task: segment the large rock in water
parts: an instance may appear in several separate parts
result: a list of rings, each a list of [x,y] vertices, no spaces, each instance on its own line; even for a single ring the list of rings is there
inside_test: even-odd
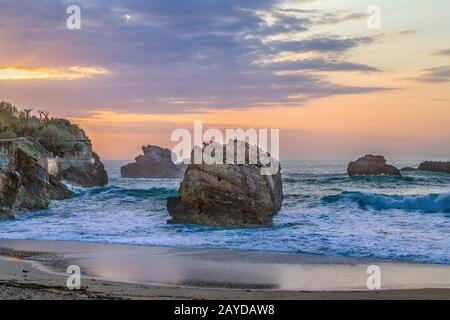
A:
[[[371,155],[367,155],[359,159],[350,163],[347,170],[349,176],[377,176],[382,175],[397,176],[401,176],[400,171],[395,167],[391,165],[386,165],[386,160],[383,156]]]
[[[282,190],[282,182],[280,170],[274,175],[261,175],[261,168],[267,166],[262,164],[258,157],[258,164],[249,164],[248,159],[249,150],[253,148],[259,151],[256,147],[252,146],[245,142],[237,141],[231,142],[235,146],[240,143],[244,143],[247,157],[245,164],[191,164],[187,167],[183,181],[180,186],[179,197],[170,197],[167,202],[167,208],[175,223],[185,223],[228,226],[237,225],[263,225],[269,223],[274,215],[278,213],[281,208],[283,195]],[[226,145],[219,145],[223,148],[225,156]],[[278,169],[280,164],[274,160]],[[236,159],[236,147],[233,158]]]
[[[144,154],[135,158],[136,163],[131,163],[121,167],[121,176],[125,178],[177,178],[182,177],[185,169],[185,165],[177,165],[172,162],[172,153],[169,149],[165,149],[157,146],[148,145],[142,147]]]
[[[0,217],[11,216],[29,210],[46,209],[51,199],[63,199],[69,197],[72,193],[56,178],[49,175],[46,169],[39,165],[38,160],[33,157],[19,147],[14,143],[2,143],[0,149]]]
[[[422,163],[419,166],[418,170],[442,173],[450,173],[450,162],[432,161],[426,161]]]

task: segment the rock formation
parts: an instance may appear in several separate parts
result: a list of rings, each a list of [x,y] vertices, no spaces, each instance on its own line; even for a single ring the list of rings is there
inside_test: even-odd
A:
[[[350,163],[347,170],[349,176],[377,176],[382,175],[397,176],[401,176],[400,171],[395,167],[391,165],[387,165],[384,156],[367,155],[359,159]]]
[[[268,165],[262,164],[259,157],[256,164],[249,164],[248,158],[249,152],[254,151],[258,153],[259,149],[245,142],[237,141],[232,141],[228,144],[234,144],[234,157],[236,161],[236,148],[237,144],[243,144],[246,152],[246,159],[245,164],[191,164],[187,167],[183,181],[180,186],[179,197],[170,197],[167,202],[167,208],[173,219],[172,222],[212,225],[263,225],[269,223],[274,215],[278,214],[282,204],[282,183],[280,169],[273,175],[261,175],[261,169]],[[219,145],[223,150],[223,154],[226,155],[226,145]],[[278,169],[280,164],[274,160]],[[203,150],[210,145],[206,144]]]
[[[136,163],[131,163],[121,167],[121,176],[125,178],[177,178],[182,177],[185,169],[185,165],[178,165],[174,164],[171,157],[172,153],[169,149],[164,149],[157,146],[147,145],[149,146],[143,146],[142,149],[144,154],[135,158]]]
[[[426,161],[422,163],[419,166],[418,170],[442,173],[450,173],[450,162],[432,161]]]
[[[91,142],[84,130],[64,119],[55,119],[50,122],[50,125],[43,129],[39,135],[38,140],[43,146],[48,151],[57,157],[57,163],[58,167],[56,176],[74,185],[87,188],[106,185],[108,182],[108,176],[103,164],[97,154],[94,150]]]
[[[412,167],[403,167],[405,168],[401,168],[400,171],[402,172],[406,172],[417,171],[417,169]]]
[[[48,205],[50,200],[55,199],[63,199],[69,197],[71,193],[64,184],[54,177],[49,175],[46,169],[39,165],[37,160],[26,152],[17,144],[13,142],[7,143],[3,142],[0,147],[0,156],[1,160],[0,175],[0,217],[11,216],[26,210],[30,210],[45,209]]]
[[[88,188],[99,186],[105,186],[108,182],[108,176],[103,164],[100,160],[99,156],[93,151],[91,149],[90,154],[91,158],[85,159],[61,159],[58,164],[60,173],[59,174],[62,179],[77,186]]]
[[[26,210],[46,209],[51,199],[63,199],[69,197],[72,193],[59,179],[64,179],[74,184],[85,187],[101,186],[107,183],[107,174],[98,156],[93,150],[91,143],[84,130],[64,119],[49,118],[47,111],[39,111],[46,117],[39,119],[35,116],[30,116],[31,108],[20,111],[13,105],[7,102],[0,102],[0,216],[11,216]]]

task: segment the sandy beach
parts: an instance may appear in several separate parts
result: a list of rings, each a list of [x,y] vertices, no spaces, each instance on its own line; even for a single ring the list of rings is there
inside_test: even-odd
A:
[[[450,267],[445,265],[412,264],[377,260],[327,257],[310,255],[251,251],[183,249],[111,244],[57,241],[0,240],[0,299],[450,299]],[[366,270],[369,265],[378,265],[382,272],[382,290],[367,290],[366,283],[367,275]],[[81,290],[69,290],[66,286],[67,275],[65,271],[69,265],[78,265],[82,270]]]

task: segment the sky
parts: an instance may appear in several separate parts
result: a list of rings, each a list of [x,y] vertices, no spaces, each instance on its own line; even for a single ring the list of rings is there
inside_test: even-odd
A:
[[[171,148],[177,143],[170,141],[171,132],[178,128],[193,129],[193,121],[203,121],[205,128],[257,128],[280,129],[281,159],[353,159],[368,153],[382,154],[391,159],[450,159],[450,36],[449,1],[399,0],[257,0],[96,0],[68,1],[62,0],[10,1],[0,0],[0,99],[11,102],[20,108],[46,109],[55,117],[67,118],[84,127],[102,159],[132,159],[140,153],[142,145],[153,144]],[[81,8],[81,29],[68,29],[66,8],[74,4]],[[367,21],[372,16],[366,10],[374,4],[380,9],[380,29],[368,28]]]

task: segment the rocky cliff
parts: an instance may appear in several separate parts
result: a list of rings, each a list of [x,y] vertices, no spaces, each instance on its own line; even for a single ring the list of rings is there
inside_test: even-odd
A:
[[[12,216],[27,210],[46,209],[51,199],[63,199],[69,197],[72,193],[57,178],[48,174],[47,170],[38,164],[38,160],[32,156],[18,143],[12,141],[10,142],[2,142],[0,145],[0,157],[1,161],[0,174],[0,217]]]
[[[0,216],[14,215],[25,210],[33,210],[46,208],[52,199],[64,199],[72,194],[60,180],[62,179],[79,186],[86,187],[100,186],[106,184],[108,180],[106,172],[102,163],[92,147],[90,140],[81,128],[64,119],[49,118],[47,111],[39,111],[39,118],[31,113],[32,109],[19,110],[11,104],[6,102],[0,102]]]
[[[84,187],[89,187],[102,186],[108,184],[108,176],[103,164],[97,154],[94,150],[91,142],[84,130],[64,119],[52,119],[47,127],[36,134],[38,140],[46,150],[52,153],[52,155],[57,157],[58,170],[57,177],[77,186]]]
[[[143,154],[136,157],[134,162],[121,167],[121,176],[125,178],[178,178],[183,176],[185,168],[184,164],[178,165],[174,164],[172,160],[172,153],[169,149],[165,149],[157,146],[149,145],[142,147]]]

